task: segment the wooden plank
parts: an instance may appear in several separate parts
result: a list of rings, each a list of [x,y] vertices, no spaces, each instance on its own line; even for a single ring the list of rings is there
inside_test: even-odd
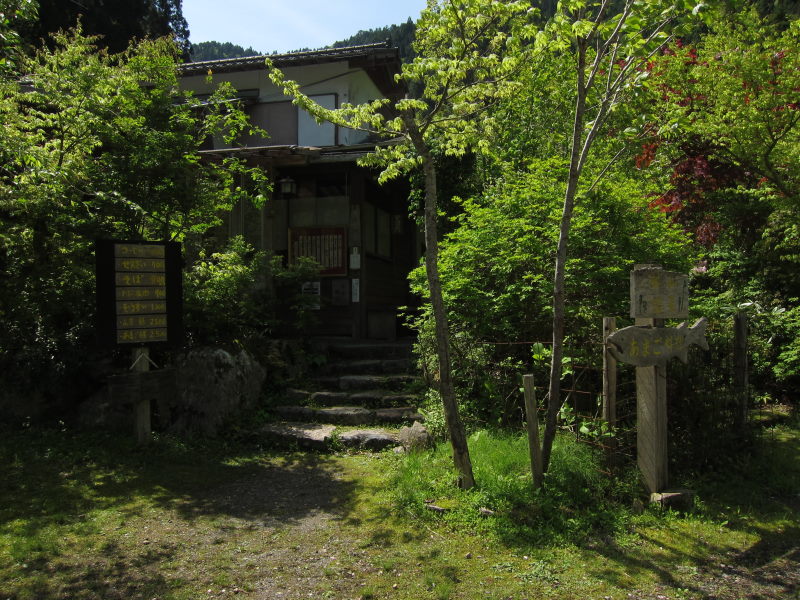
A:
[[[649,494],[662,491],[667,488],[668,478],[667,417],[666,392],[666,368],[662,366],[636,367],[637,407],[637,463],[645,485]],[[639,326],[659,326],[661,320],[637,318],[635,324]]]
[[[140,243],[116,243],[114,246],[114,257],[121,257],[148,258],[160,258],[164,260],[166,253],[164,244],[158,243],[154,244]]]
[[[524,395],[526,412],[526,420],[529,444],[529,449],[531,461],[531,467],[534,489],[538,489],[542,487],[543,483],[543,471],[541,447],[539,440],[539,427],[535,395],[534,378],[532,374],[525,374],[523,378]]]
[[[736,402],[734,421],[736,428],[743,429],[747,423],[749,403],[748,392],[749,385],[748,362],[748,321],[746,313],[736,313],[734,317],[734,347],[733,351],[734,371],[733,381],[734,385],[734,395]]]
[[[684,274],[662,270],[660,266],[654,265],[636,265],[634,269],[630,274],[630,289],[631,309],[630,316],[634,318],[688,318],[688,276]]]
[[[606,348],[618,361],[637,366],[648,366],[665,364],[670,358],[677,357],[683,362],[687,362],[688,350],[689,345],[696,344],[707,350],[708,345],[705,335],[707,320],[704,316],[691,327],[687,327],[685,322],[675,328],[630,326],[613,332],[606,337]]]

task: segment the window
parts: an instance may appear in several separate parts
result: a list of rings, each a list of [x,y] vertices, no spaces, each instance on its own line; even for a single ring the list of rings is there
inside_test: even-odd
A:
[[[332,123],[326,122],[319,124],[311,115],[300,109],[297,121],[297,133],[298,145],[303,146],[331,146],[336,145],[336,128]],[[335,109],[337,104],[336,94],[309,95],[309,97],[325,108],[330,109]]]
[[[344,174],[322,175],[315,178],[299,178],[296,197],[289,200],[290,219],[289,223],[290,227],[325,227],[348,226],[350,217],[349,200],[347,193],[346,178]]]
[[[365,252],[380,256],[386,258],[391,258],[391,215],[386,211],[373,205],[366,201],[363,206],[363,211],[362,215],[364,226],[364,237],[363,241]]]

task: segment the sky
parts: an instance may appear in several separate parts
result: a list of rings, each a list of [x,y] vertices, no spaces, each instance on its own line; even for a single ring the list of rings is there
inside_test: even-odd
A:
[[[229,42],[267,53],[274,51],[286,52],[302,48],[318,48],[346,38],[362,30],[403,23],[410,17],[416,21],[427,0],[182,0],[182,14],[189,24],[191,43],[207,41]]]

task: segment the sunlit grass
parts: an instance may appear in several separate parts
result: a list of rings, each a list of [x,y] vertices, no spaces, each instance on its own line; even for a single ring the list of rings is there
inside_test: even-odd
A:
[[[163,600],[221,596],[235,588],[239,597],[260,597],[269,581],[300,586],[304,597],[411,600],[421,598],[625,598],[632,589],[643,597],[702,598],[709,579],[723,581],[731,565],[738,565],[738,585],[764,586],[771,579],[755,575],[771,568],[791,585],[794,564],[790,560],[800,532],[797,525],[800,437],[795,426],[781,426],[765,432],[750,450],[731,458],[731,469],[716,473],[688,473],[682,482],[698,490],[698,507],[687,515],[653,509],[635,514],[632,498],[642,497],[634,472],[611,480],[596,453],[570,436],[558,437],[544,491],[533,492],[524,435],[483,431],[469,438],[478,487],[466,493],[457,489],[448,445],[416,454],[269,455],[255,446],[158,438],[151,448],[140,449],[124,438],[55,432],[12,433],[0,440],[0,460],[7,466],[0,483],[0,598],[37,599],[157,597]],[[429,502],[446,509],[443,514],[426,509]],[[730,588],[718,598],[735,598],[738,591]],[[774,597],[789,587],[770,589]]]

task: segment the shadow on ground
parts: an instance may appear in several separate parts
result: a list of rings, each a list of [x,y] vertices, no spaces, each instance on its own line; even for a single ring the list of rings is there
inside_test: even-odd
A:
[[[220,550],[241,531],[262,531],[265,535],[289,526],[314,526],[321,519],[344,519],[349,514],[356,483],[346,477],[332,457],[306,453],[274,455],[253,446],[227,446],[220,444],[190,447],[179,441],[164,439],[143,450],[111,436],[74,435],[66,432],[24,432],[0,436],[0,464],[7,465],[0,481],[0,598],[154,598],[181,581],[173,572],[169,578],[162,573],[162,567],[183,560],[187,544],[200,554],[205,546],[220,544]]]
[[[611,539],[607,543],[591,544],[590,550],[603,556],[605,567],[592,572],[592,576],[624,587],[626,577],[650,573],[664,588],[686,590],[696,597],[723,600],[800,598],[800,528],[797,524],[797,516],[800,512],[800,437],[779,432],[764,433],[750,455],[743,455],[738,463],[717,476],[706,474],[699,492],[704,504],[701,515],[687,515],[686,519],[702,518],[718,524],[719,533],[712,539],[693,533],[691,527],[681,527],[681,516],[672,516],[648,533],[646,528],[637,531],[641,551],[618,547]],[[740,545],[725,542],[735,535],[747,535],[758,541],[742,552]],[[672,533],[664,535],[672,527]]]

